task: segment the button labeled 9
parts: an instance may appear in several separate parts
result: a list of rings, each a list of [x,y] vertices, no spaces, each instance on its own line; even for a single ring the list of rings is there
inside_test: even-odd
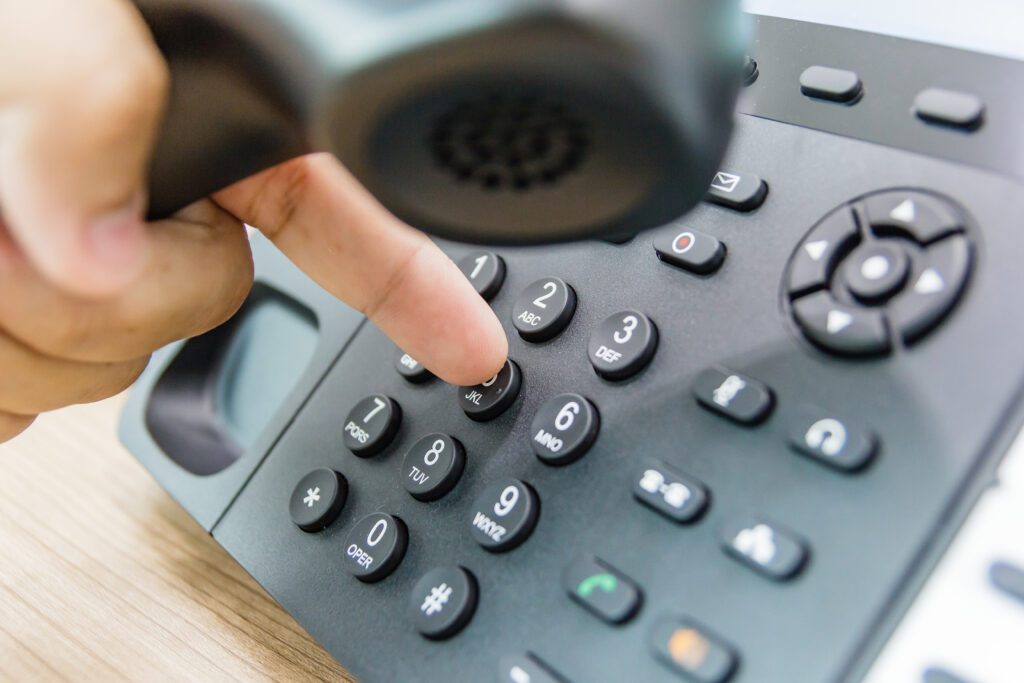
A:
[[[520,295],[512,308],[513,324],[524,341],[541,342],[551,339],[564,330],[571,320],[576,309],[577,299],[574,289],[561,279],[556,277],[549,277],[532,282]]]
[[[556,396],[544,403],[535,415],[531,427],[531,445],[538,458],[550,465],[564,465],[575,461],[587,452],[596,439],[599,429],[599,414],[595,406],[587,399],[577,394],[569,393]]]

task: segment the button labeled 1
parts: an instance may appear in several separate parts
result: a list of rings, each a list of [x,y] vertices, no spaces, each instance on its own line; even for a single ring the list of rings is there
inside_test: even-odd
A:
[[[461,477],[465,464],[465,452],[460,442],[445,434],[433,433],[423,437],[411,446],[403,461],[403,481],[406,489],[416,500],[429,501],[439,499],[451,490]]]
[[[554,397],[541,406],[533,420],[531,427],[531,444],[537,456],[544,462],[551,465],[565,465],[577,460],[592,446],[598,434],[600,421],[598,411],[589,400],[577,394],[568,393]]]
[[[360,580],[368,583],[381,580],[394,571],[404,557],[408,544],[408,532],[404,523],[396,517],[385,513],[372,513],[359,520],[346,537],[344,563],[351,574]]]
[[[551,277],[535,281],[525,289],[515,303],[512,310],[513,324],[523,339],[532,342],[541,342],[552,338],[561,332],[571,320],[576,309],[577,301],[576,295],[572,287],[559,278]]]
[[[457,266],[470,282],[481,297],[489,301],[498,293],[504,281],[506,269],[503,259],[495,253],[488,251],[477,251],[467,255],[457,262]]]
[[[479,495],[470,511],[471,535],[480,545],[491,552],[504,552],[521,544],[532,532],[537,522],[539,511],[539,501],[536,494],[530,486],[517,479],[506,479],[487,488]]]
[[[653,357],[658,343],[658,331],[653,322],[644,314],[634,310],[625,310],[606,318],[594,331],[589,339],[588,353],[591,364],[599,375],[610,380],[624,380],[636,374],[648,364]]]

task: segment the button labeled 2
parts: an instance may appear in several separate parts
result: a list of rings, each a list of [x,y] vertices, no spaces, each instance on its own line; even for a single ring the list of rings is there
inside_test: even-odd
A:
[[[534,281],[520,295],[512,309],[513,323],[521,337],[526,341],[539,342],[548,340],[559,334],[570,322],[576,309],[577,301],[576,294],[572,287],[556,276]]]

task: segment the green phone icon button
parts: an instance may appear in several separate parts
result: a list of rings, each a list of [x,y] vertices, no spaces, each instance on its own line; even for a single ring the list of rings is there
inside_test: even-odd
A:
[[[616,577],[609,573],[597,573],[587,577],[580,582],[577,588],[577,594],[582,598],[588,598],[595,590],[599,589],[608,593],[612,593],[617,589],[618,581]]]

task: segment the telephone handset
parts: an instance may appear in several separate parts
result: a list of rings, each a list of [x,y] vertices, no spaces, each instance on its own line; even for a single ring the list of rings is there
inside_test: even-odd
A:
[[[136,0],[172,70],[172,96],[151,169],[151,215],[160,217],[250,174],[309,151],[332,151],[387,207],[412,224],[445,237],[476,242],[531,243],[613,235],[662,225],[698,203],[722,156],[731,130],[732,110],[743,67],[744,26],[738,0],[638,0],[628,3],[599,0],[438,0],[399,3],[370,0]]]

